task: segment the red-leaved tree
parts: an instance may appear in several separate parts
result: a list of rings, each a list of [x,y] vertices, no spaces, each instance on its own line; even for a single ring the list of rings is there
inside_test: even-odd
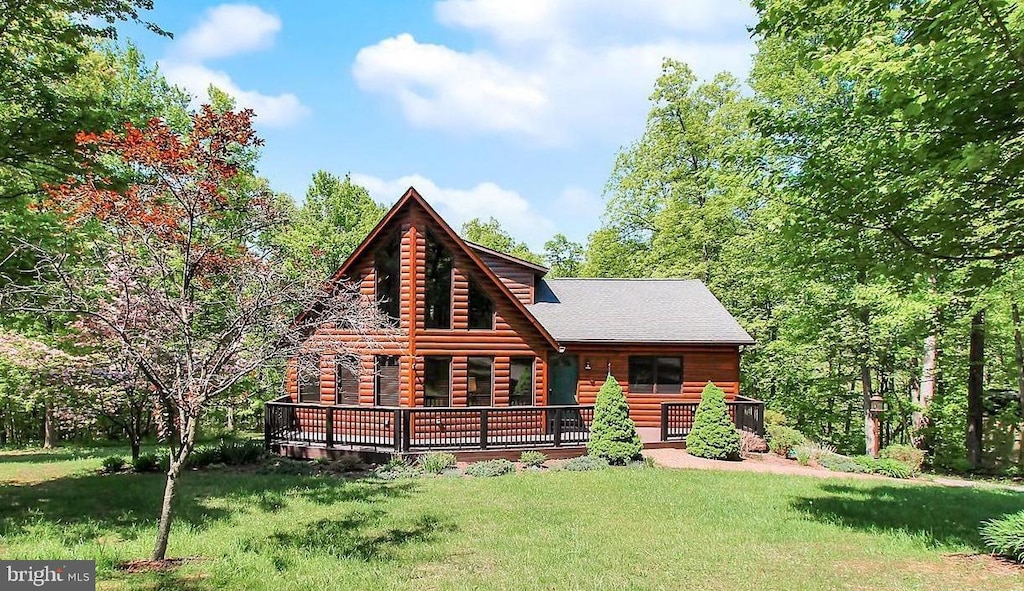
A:
[[[166,555],[176,484],[195,443],[199,421],[205,410],[229,393],[239,381],[271,364],[317,345],[305,340],[314,329],[329,322],[361,337],[363,344],[379,342],[391,329],[373,301],[366,301],[348,284],[325,285],[316,278],[289,280],[279,271],[277,252],[260,238],[286,222],[272,195],[250,170],[256,149],[262,144],[251,127],[252,111],[218,112],[207,105],[192,117],[191,128],[181,136],[156,118],[140,129],[128,124],[121,133],[78,134],[83,173],[49,189],[45,208],[60,213],[70,226],[92,226],[96,240],[77,253],[38,251],[38,276],[47,291],[16,301],[16,306],[78,317],[80,329],[113,353],[114,367],[138,373],[153,397],[160,416],[166,418],[161,430],[169,443],[169,464],[153,558],[161,561]],[[296,317],[303,309],[316,312]]]

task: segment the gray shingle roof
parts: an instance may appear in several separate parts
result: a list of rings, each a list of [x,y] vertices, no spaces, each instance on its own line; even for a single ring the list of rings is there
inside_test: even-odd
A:
[[[753,344],[753,340],[700,280],[648,279],[549,279],[541,281],[535,297],[536,303],[527,308],[558,342],[631,342],[714,344]]]

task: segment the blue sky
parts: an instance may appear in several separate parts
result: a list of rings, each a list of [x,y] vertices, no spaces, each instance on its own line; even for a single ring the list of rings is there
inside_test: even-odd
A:
[[[469,218],[493,216],[537,251],[557,231],[582,242],[598,225],[603,209],[603,189],[619,150],[640,136],[648,107],[647,99],[665,55],[684,60],[704,79],[726,69],[745,79],[753,49],[746,27],[755,21],[748,4],[735,0],[576,0],[303,1],[226,3],[194,0],[159,0],[149,18],[176,35],[172,41],[132,28],[125,32],[171,81],[201,96],[212,82],[257,112],[257,127],[266,144],[259,168],[275,188],[301,200],[311,174],[319,169],[353,176],[379,201],[391,205],[411,183],[456,227]]]

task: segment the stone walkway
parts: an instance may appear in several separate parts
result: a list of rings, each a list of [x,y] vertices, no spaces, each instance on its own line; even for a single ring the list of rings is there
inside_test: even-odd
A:
[[[669,468],[729,471],[740,471],[802,476],[821,478],[834,478],[876,480],[894,480],[883,476],[865,474],[834,472],[818,467],[802,466],[794,461],[781,458],[772,454],[757,454],[738,462],[702,459],[691,455],[682,449],[648,449],[643,451],[644,455],[652,458],[658,465]],[[927,477],[913,480],[917,483],[930,483],[944,486],[963,487],[998,488],[1024,493],[1024,487],[979,481],[974,481],[945,477]]]

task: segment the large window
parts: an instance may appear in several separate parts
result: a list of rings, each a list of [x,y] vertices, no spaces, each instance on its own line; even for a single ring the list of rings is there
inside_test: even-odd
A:
[[[511,359],[510,376],[510,391],[509,406],[532,406],[534,403],[534,357],[514,357]]]
[[[335,374],[336,402],[345,405],[359,405],[359,379],[355,369],[358,359],[350,356],[339,356],[335,362]]]
[[[444,407],[451,406],[451,358],[445,357],[426,357],[424,364],[424,407]]]
[[[468,383],[467,400],[467,406],[489,406],[493,404],[493,371],[494,359],[490,357],[468,357],[467,364]]]
[[[377,355],[375,359],[375,394],[376,404],[380,406],[399,406],[399,376],[400,370],[399,357],[391,355]]]
[[[468,320],[470,329],[494,330],[494,306],[492,301],[485,291],[474,281],[471,278],[469,282],[468,299]]]
[[[319,356],[305,355],[298,359],[297,375],[299,402],[316,403],[320,403],[320,377]]]
[[[450,329],[452,325],[452,258],[450,253],[428,232],[426,242],[425,299],[425,328],[433,328]]]
[[[400,236],[396,232],[375,254],[376,296],[381,312],[397,321],[400,317],[400,253],[401,245]]]
[[[632,356],[629,359],[629,375],[630,393],[680,394],[682,385],[682,358],[673,357]]]

